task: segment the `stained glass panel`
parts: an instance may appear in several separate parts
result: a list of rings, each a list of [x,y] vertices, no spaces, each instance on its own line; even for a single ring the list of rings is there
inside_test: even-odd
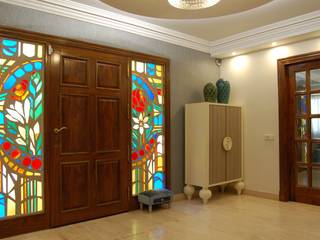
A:
[[[11,39],[4,38],[0,38],[0,149],[0,220],[15,217],[39,213],[43,211],[43,105],[43,71],[44,67],[43,58],[43,46],[38,44]]]
[[[136,61],[132,61],[132,111],[132,194],[136,195],[144,191],[161,189],[165,187],[165,175],[164,136],[164,72],[164,67],[156,64]]]

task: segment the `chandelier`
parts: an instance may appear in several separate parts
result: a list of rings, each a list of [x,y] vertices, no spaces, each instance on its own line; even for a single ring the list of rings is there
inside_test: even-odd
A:
[[[207,8],[217,4],[221,0],[168,0],[168,1],[172,6],[180,9],[191,10],[197,10]]]

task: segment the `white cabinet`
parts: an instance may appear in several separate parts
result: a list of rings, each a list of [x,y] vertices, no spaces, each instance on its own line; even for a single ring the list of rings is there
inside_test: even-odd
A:
[[[212,194],[209,187],[221,185],[222,191],[227,184],[233,184],[239,195],[244,188],[243,177],[243,165],[242,122],[242,110],[240,106],[234,106],[221,104],[205,103],[196,103],[194,104],[187,104],[185,108],[185,185],[184,192],[190,200],[194,192],[194,186],[198,186],[202,188],[199,194],[205,204],[211,198]]]

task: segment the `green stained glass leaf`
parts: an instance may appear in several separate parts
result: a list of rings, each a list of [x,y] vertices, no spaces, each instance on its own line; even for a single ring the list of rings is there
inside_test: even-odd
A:
[[[17,130],[18,129],[16,123],[13,122],[8,120],[7,123],[10,128]]]
[[[40,81],[40,74],[41,73],[37,72],[31,76],[31,79],[37,86]]]
[[[42,93],[41,93],[36,97],[35,102],[35,107],[39,107],[38,106],[42,101]]]
[[[38,92],[41,90],[42,86],[42,82],[40,81],[36,89],[37,93]]]
[[[39,155],[38,151],[41,149],[42,143],[42,134],[40,134],[38,140],[37,141],[36,150],[38,155]]]
[[[40,104],[36,109],[34,114],[34,118],[36,121],[39,117],[40,115],[41,117],[42,111],[42,104]]]

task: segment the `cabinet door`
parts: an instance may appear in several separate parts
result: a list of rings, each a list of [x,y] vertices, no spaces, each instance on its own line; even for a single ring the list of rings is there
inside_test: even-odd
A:
[[[231,137],[233,142],[233,145],[231,150],[226,153],[226,179],[227,181],[236,179],[241,178],[242,166],[242,145],[241,138],[242,140],[241,133],[241,108],[237,107],[226,107],[226,136]]]
[[[209,181],[210,185],[226,181],[226,156],[225,152],[222,147],[222,143],[225,136],[226,122],[226,107],[224,106],[210,105],[209,110],[209,116],[210,120],[209,124],[210,128],[209,131],[210,131],[209,136],[210,140],[209,147]]]

